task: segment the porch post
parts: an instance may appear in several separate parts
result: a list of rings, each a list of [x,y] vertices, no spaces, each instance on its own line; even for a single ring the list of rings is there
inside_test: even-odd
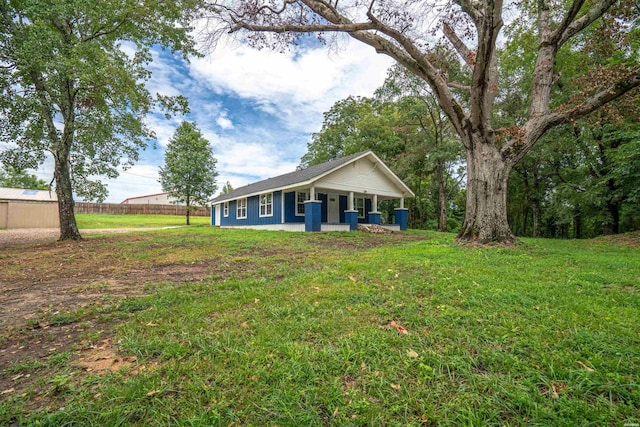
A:
[[[305,232],[317,232],[321,231],[321,201],[315,200],[309,200],[304,202],[305,210]]]
[[[377,225],[381,224],[381,214],[378,210],[378,199],[377,194],[373,194],[372,207],[372,211],[368,213],[369,223]]]
[[[354,209],[354,193],[349,191],[348,202],[348,209],[344,211],[345,218],[345,222],[349,225],[350,231],[357,230],[358,218],[358,211]]]
[[[403,205],[404,207],[403,199],[401,199],[401,208],[397,208],[393,211],[395,211],[395,223],[400,226],[400,230],[405,231],[408,227],[408,209],[404,208]]]

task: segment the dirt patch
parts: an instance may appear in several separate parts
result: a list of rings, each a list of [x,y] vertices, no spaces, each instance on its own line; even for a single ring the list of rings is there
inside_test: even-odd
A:
[[[76,365],[88,372],[97,373],[116,372],[125,367],[131,366],[136,360],[136,356],[122,356],[117,353],[116,347],[111,343],[111,338],[107,338],[81,352]]]
[[[39,243],[53,242],[58,240],[60,233],[59,228],[44,228],[40,229],[0,229],[0,249]],[[182,226],[175,227],[149,228],[128,228],[106,229],[85,229],[81,230],[81,235],[108,234],[147,231],[151,231],[160,229],[177,228]]]

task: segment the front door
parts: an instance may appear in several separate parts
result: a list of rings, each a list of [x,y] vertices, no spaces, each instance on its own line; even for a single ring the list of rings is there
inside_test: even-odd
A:
[[[330,223],[336,224],[340,222],[339,201],[339,196],[336,194],[328,194],[327,199],[328,199],[327,208],[327,222]]]

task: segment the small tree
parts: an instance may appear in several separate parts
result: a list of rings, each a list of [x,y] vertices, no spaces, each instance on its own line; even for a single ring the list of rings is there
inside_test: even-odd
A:
[[[196,124],[184,121],[176,130],[166,150],[164,167],[160,168],[160,181],[163,191],[171,192],[171,198],[186,205],[186,224],[190,225],[190,211],[196,206],[205,204],[208,198],[212,196],[217,188],[216,179],[217,173],[215,169],[216,161],[209,143],[202,135]]]
[[[221,194],[226,194],[231,192],[232,190],[233,192],[233,188],[229,181],[226,181],[226,184],[222,187]]]

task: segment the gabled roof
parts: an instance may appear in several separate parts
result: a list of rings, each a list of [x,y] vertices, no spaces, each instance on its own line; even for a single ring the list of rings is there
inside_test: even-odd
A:
[[[57,197],[55,191],[43,190],[24,189],[8,188],[0,188],[0,200],[21,201],[50,202],[57,202]]]
[[[264,180],[235,189],[228,193],[220,195],[210,201],[213,205],[222,202],[256,195],[267,192],[281,190],[306,184],[310,184],[328,174],[346,165],[368,156],[372,156],[400,186],[405,189],[407,193],[413,196],[413,192],[370,150],[369,150],[330,161]]]

